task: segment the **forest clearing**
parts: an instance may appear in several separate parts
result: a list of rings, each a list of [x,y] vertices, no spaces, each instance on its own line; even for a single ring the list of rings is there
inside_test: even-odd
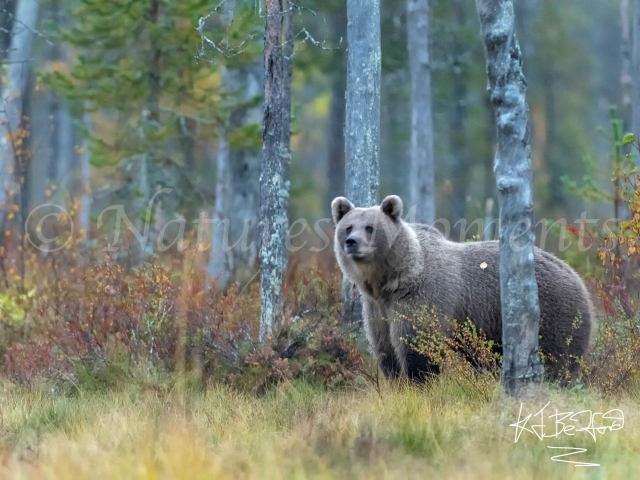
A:
[[[272,479],[276,478],[611,479],[640,479],[640,0],[0,0],[0,479]]]

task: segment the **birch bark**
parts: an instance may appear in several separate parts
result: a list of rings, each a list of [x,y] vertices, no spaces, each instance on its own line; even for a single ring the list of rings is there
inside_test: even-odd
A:
[[[503,359],[502,382],[507,393],[514,396],[527,395],[536,389],[542,381],[543,370],[539,350],[538,338],[540,314],[534,264],[534,248],[535,234],[531,182],[532,178],[528,124],[529,114],[526,99],[526,83],[522,70],[522,56],[514,30],[514,13],[512,0],[476,0],[485,52],[490,94],[496,117],[498,147],[494,165],[500,205],[500,282],[502,319]]]

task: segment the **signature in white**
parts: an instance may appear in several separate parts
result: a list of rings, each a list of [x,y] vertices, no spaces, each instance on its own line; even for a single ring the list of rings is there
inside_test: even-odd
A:
[[[553,421],[553,430],[546,426],[544,412],[551,402],[549,402],[535,414],[530,414],[522,419],[522,403],[521,405],[517,423],[509,425],[516,428],[515,437],[516,444],[525,431],[536,436],[540,440],[547,438],[558,438],[562,435],[574,436],[582,432],[589,434],[595,443],[599,434],[600,435],[622,429],[624,425],[624,413],[619,409],[612,409],[605,413],[600,413],[587,410],[576,412],[559,412],[555,409],[555,413],[545,417]],[[577,466],[600,466],[597,464],[566,460],[561,458],[586,452],[585,448],[561,447],[553,447],[549,446],[546,448],[568,451],[565,453],[553,456],[550,460],[573,464]],[[539,417],[538,423],[529,425],[531,418]]]

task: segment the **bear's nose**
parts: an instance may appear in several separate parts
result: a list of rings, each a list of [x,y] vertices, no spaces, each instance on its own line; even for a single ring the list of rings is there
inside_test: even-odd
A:
[[[348,237],[345,243],[348,248],[352,249],[357,247],[358,243],[357,239],[356,239],[352,237]]]

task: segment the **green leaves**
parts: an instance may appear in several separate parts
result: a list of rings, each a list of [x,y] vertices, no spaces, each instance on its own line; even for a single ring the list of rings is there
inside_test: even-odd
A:
[[[23,294],[18,295],[10,292],[6,292],[0,295],[0,312],[4,317],[9,319],[12,323],[16,324],[22,322],[26,316],[26,309],[25,305],[35,296],[35,289]]]
[[[53,23],[47,29],[58,38],[74,47],[80,54],[69,72],[41,73],[42,81],[80,107],[89,101],[93,110],[108,113],[96,116],[90,140],[91,158],[93,166],[111,166],[132,155],[154,151],[161,157],[170,157],[173,153],[168,145],[169,140],[183,135],[176,123],[176,116],[204,119],[206,124],[215,124],[220,96],[218,63],[198,62],[194,59],[201,38],[195,29],[199,18],[211,12],[211,3],[201,0],[160,1],[162,5],[156,18],[149,15],[153,4],[148,0],[82,0],[67,9],[69,29]],[[145,124],[143,111],[152,111],[160,104],[160,116],[150,125]],[[197,132],[211,133],[201,128]]]
[[[633,133],[627,133],[623,136],[622,143],[628,146],[630,146],[636,142],[637,138]]]

